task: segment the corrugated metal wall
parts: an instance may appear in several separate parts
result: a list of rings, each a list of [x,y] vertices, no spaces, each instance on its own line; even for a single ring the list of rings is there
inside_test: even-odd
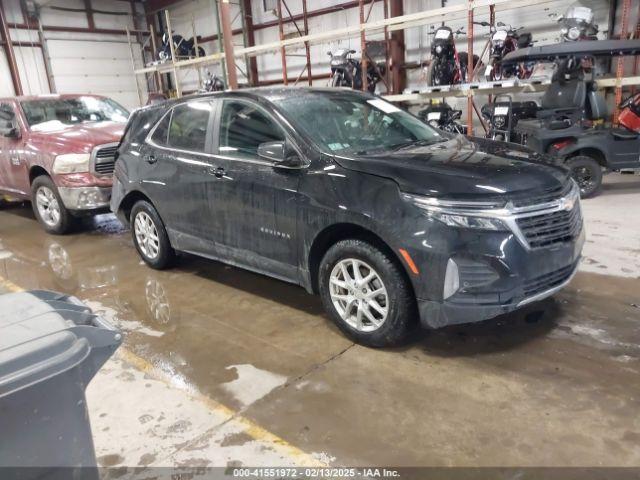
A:
[[[109,96],[129,109],[139,106],[135,77],[132,70],[129,46],[124,35],[44,31],[49,52],[54,84],[58,93],[89,93]],[[14,47],[24,94],[50,93],[42,52],[39,47]],[[89,28],[85,13],[54,10],[51,6],[60,6],[72,8],[84,8],[83,0],[55,0],[47,3],[41,10],[42,24],[50,26]],[[94,20],[97,29],[134,29],[134,24],[129,3],[115,0],[92,0],[93,9],[123,13],[123,15],[94,14]],[[3,51],[0,55],[0,95],[14,95],[13,88]],[[3,0],[8,23],[25,23],[18,0]],[[14,41],[39,43],[38,34],[35,30],[11,29],[10,33]],[[141,46],[135,43],[133,51],[138,65],[142,65]],[[139,24],[144,25],[143,16],[139,16]],[[142,99],[147,97],[146,89]],[[145,87],[141,81],[141,89]]]

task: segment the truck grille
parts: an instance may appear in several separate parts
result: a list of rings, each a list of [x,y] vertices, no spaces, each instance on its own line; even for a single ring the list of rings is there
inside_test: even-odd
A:
[[[534,278],[526,282],[524,286],[524,293],[525,297],[529,297],[545,291],[560,285],[569,279],[575,267],[575,263],[554,271]]]
[[[582,217],[579,204],[576,202],[575,207],[568,211],[564,210],[518,218],[516,221],[518,226],[532,249],[546,247],[560,243],[573,241],[579,234],[582,228]]]
[[[94,168],[96,173],[102,175],[109,175],[113,174],[115,167],[115,157],[118,146],[117,144],[115,145],[109,145],[96,149],[94,155]]]

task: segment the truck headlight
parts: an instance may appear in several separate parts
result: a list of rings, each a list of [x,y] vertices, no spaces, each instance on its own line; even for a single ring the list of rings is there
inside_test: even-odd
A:
[[[441,200],[431,197],[426,197],[408,194],[404,194],[405,199],[409,200],[416,206],[427,213],[428,218],[432,218],[452,227],[466,228],[482,230],[503,231],[510,230],[499,217],[507,213],[504,209],[504,204],[496,202],[479,202],[457,201]]]
[[[90,158],[90,154],[87,153],[83,154],[67,154],[56,156],[53,166],[53,173],[56,174],[84,173],[89,172]]]

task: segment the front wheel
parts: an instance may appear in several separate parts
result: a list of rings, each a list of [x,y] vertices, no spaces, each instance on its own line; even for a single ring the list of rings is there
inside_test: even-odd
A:
[[[345,334],[356,342],[367,346],[378,347],[392,346],[403,343],[416,326],[416,304],[411,287],[400,266],[386,253],[367,242],[356,239],[349,239],[338,242],[328,250],[321,262],[319,276],[320,294],[325,309],[336,324]]]
[[[32,184],[32,207],[36,218],[48,233],[60,235],[67,233],[72,228],[75,223],[75,219],[64,205],[56,187],[50,177],[42,175],[36,178]]]
[[[568,159],[566,163],[570,171],[572,176],[577,183],[580,189],[580,194],[581,198],[588,198],[596,195],[602,186],[602,169],[599,163],[591,157],[583,155],[579,155]]]
[[[175,257],[175,253],[171,246],[163,223],[156,209],[148,201],[140,200],[133,207],[131,213],[131,228],[134,245],[142,258],[148,265],[155,269],[163,269],[169,267]]]

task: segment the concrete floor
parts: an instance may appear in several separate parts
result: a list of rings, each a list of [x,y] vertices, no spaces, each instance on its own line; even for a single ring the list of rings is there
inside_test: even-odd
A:
[[[422,335],[405,348],[380,350],[365,349],[346,340],[323,313],[319,299],[294,286],[210,261],[186,256],[172,271],[156,272],[142,265],[128,234],[112,216],[103,216],[77,234],[63,237],[48,236],[39,228],[28,207],[15,206],[0,213],[0,290],[46,288],[76,295],[127,333],[124,346],[96,377],[87,392],[99,464],[114,467],[157,466],[317,465],[450,466],[640,466],[640,208],[640,175],[608,175],[602,196],[582,202],[589,233],[580,272],[570,286],[554,297],[519,313],[479,324],[449,328]]]

